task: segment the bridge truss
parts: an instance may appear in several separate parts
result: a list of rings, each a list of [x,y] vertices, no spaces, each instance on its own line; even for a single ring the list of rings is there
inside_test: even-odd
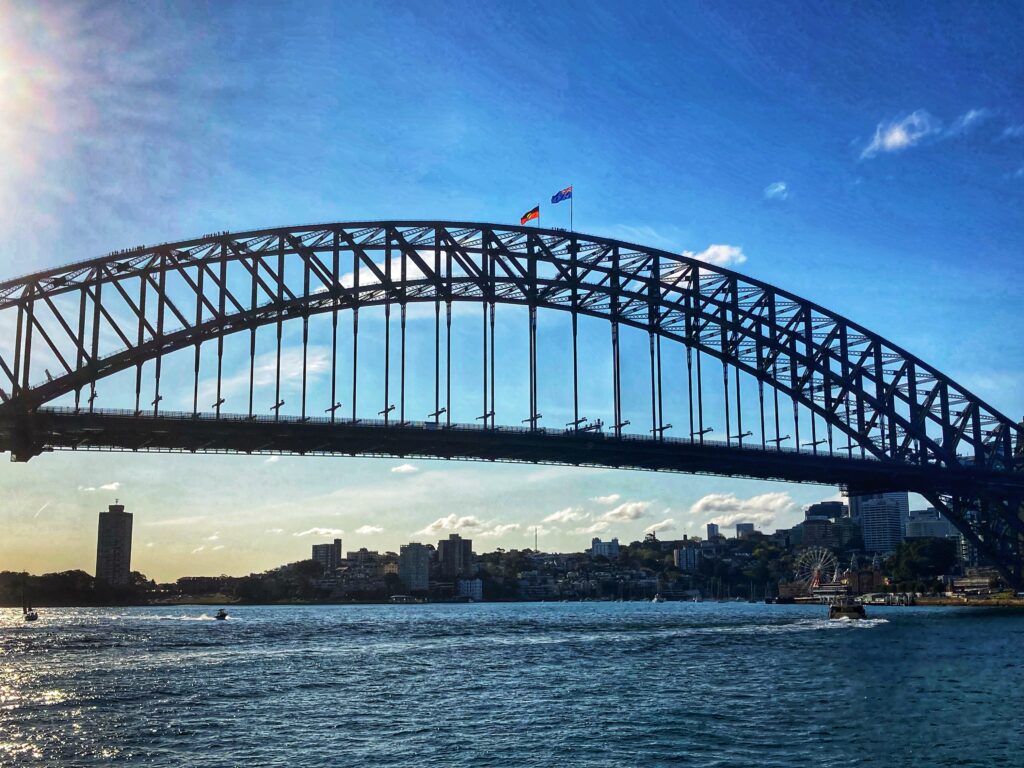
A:
[[[547,462],[725,474],[843,485],[853,492],[904,490],[920,493],[959,527],[975,548],[1017,584],[1022,584],[1024,429],[932,367],[863,327],[797,296],[726,269],[656,249],[564,231],[470,223],[416,221],[331,224],[209,235],[189,241],[133,249],[0,283],[0,447],[21,461],[53,448],[375,454]],[[497,390],[510,367],[496,329],[497,308],[507,306],[523,314],[523,402],[507,408]],[[469,353],[452,324],[460,309],[479,312],[475,393],[481,412],[472,425],[453,422],[467,373],[457,363]],[[592,346],[581,345],[583,326],[596,320],[606,329],[607,366],[600,374],[610,393],[606,419],[586,418],[581,395],[594,377]],[[412,398],[407,373],[410,351],[422,365],[426,348],[429,412],[413,414],[407,406],[422,401],[423,375]],[[553,310],[569,318],[563,343],[544,343],[537,316]],[[368,350],[383,364],[372,407],[360,387]],[[560,394],[565,426],[542,427],[541,403],[555,388]],[[329,384],[313,384],[310,351],[313,336],[324,341]],[[384,320],[360,364],[360,313]],[[225,347],[234,339],[248,340],[241,378],[225,369],[237,360]],[[564,363],[565,376],[540,386],[544,362],[554,356]],[[168,379],[165,366],[191,352],[191,370]],[[634,381],[641,366],[650,385],[641,394]],[[637,333],[646,340],[642,363],[635,354]],[[270,333],[269,358],[257,352]],[[119,402],[100,400],[105,385]],[[410,327],[429,329],[411,341]],[[259,399],[273,391],[270,409]],[[293,384],[298,397],[284,401]]]

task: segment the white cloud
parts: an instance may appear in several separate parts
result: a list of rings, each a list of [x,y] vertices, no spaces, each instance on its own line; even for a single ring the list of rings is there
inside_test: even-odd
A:
[[[784,181],[779,181],[770,184],[764,188],[763,194],[765,199],[772,200],[784,200],[788,198],[789,193],[787,185]]]
[[[597,503],[602,504],[613,504],[619,501],[621,495],[616,493],[603,496],[592,497],[591,500]]]
[[[219,533],[215,533],[205,539],[208,541],[215,541],[219,540]]]
[[[273,455],[265,459],[264,463],[269,464],[276,463],[280,461],[280,456],[276,455]]]
[[[1001,139],[1012,139],[1024,137],[1024,124],[1019,124],[1015,125],[1009,125],[1003,130],[999,137]]]
[[[483,531],[479,535],[483,537],[500,537],[510,532],[520,530],[522,526],[517,523],[509,523],[507,524],[496,524],[487,530]]]
[[[605,532],[610,526],[609,522],[599,521],[587,527],[582,527],[574,529],[573,533],[582,534],[591,534]]]
[[[970,131],[977,125],[983,122],[992,116],[992,112],[987,109],[981,108],[979,109],[972,109],[957,118],[947,131],[945,135],[950,137],[959,135]]]
[[[914,146],[927,137],[941,131],[941,122],[924,110],[918,110],[899,120],[879,123],[872,141],[864,149],[860,156],[862,160],[874,157],[881,152],[894,152],[903,150]]]
[[[206,515],[199,515],[197,516],[188,516],[150,522],[144,523],[148,526],[156,526],[160,527],[169,526],[178,526],[191,525],[202,521],[206,519]]]
[[[445,531],[456,531],[460,530],[481,528],[484,524],[480,519],[474,516],[458,516],[453,513],[445,517],[439,518],[422,529],[415,533],[422,535],[433,536]]]
[[[217,545],[212,548],[212,552],[213,551],[223,550],[225,547],[225,545]]]
[[[265,529],[265,533],[278,534],[284,533],[284,529],[278,528],[271,528],[269,529]]]
[[[105,484],[96,487],[92,486],[84,487],[86,486],[79,486],[77,490],[86,492],[105,491],[115,491],[119,489],[121,485],[121,482],[113,482]]]
[[[315,527],[299,532],[291,534],[296,537],[312,536],[323,537],[339,537],[344,533],[343,529],[320,527]]]
[[[587,517],[580,508],[567,507],[567,508],[557,511],[545,517],[541,522],[548,523],[567,523],[582,520]]]
[[[667,518],[659,522],[653,524],[644,529],[644,533],[655,533],[663,531],[668,531],[675,530],[677,526],[675,520],[672,518]]]
[[[390,470],[393,473],[404,474],[408,474],[418,472],[418,468],[416,466],[406,463],[392,467]]]
[[[146,548],[152,548],[155,546],[154,543],[155,542],[149,542],[145,544]]]
[[[693,259],[717,266],[729,266],[742,264],[746,262],[747,258],[741,247],[725,244],[711,244],[702,252],[682,251],[682,257]]]
[[[200,546],[192,550],[192,554],[196,554],[201,552],[205,550],[205,546],[201,545]]]
[[[366,524],[355,530],[355,534],[366,535],[376,535],[384,532],[384,527]]]
[[[705,522],[711,522],[723,526],[729,526],[739,522],[749,522],[765,525],[773,524],[779,515],[796,511],[797,506],[787,492],[771,492],[742,500],[733,494],[710,494],[703,497],[690,507],[690,514],[699,517]]]
[[[651,501],[634,501],[632,502],[626,502],[601,515],[600,520],[608,522],[622,522],[634,520],[644,516],[646,512],[651,505]]]

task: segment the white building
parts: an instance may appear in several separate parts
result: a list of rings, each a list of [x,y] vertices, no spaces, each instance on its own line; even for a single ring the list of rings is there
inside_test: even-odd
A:
[[[619,540],[615,538],[608,542],[603,542],[598,538],[593,538],[591,544],[590,553],[592,558],[603,556],[610,560],[618,559],[619,554]]]
[[[483,583],[481,579],[477,578],[471,579],[461,579],[457,581],[457,594],[461,597],[469,598],[474,601],[483,601]]]
[[[909,495],[905,492],[885,493],[850,496],[851,519],[861,525],[866,552],[890,552],[896,549],[902,539],[903,529],[903,521],[909,516]]]

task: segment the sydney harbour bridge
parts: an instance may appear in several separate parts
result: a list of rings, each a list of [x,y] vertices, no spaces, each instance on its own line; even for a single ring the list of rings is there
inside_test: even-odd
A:
[[[721,267],[653,248],[560,230],[461,222],[393,221],[327,224],[208,235],[188,241],[125,250],[0,283],[0,448],[20,462],[54,449],[411,456],[471,460],[533,462],[698,473],[836,485],[855,492],[903,490],[919,493],[954,523],[983,557],[1018,587],[1024,586],[1024,429],[931,366],[876,334],[808,300]]]

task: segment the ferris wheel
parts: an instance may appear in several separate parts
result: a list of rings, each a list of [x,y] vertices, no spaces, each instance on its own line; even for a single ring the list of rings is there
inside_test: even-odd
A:
[[[815,587],[820,586],[822,582],[831,579],[838,566],[838,561],[832,552],[824,547],[812,547],[802,551],[797,557],[795,564],[796,580],[804,583],[809,587]]]

